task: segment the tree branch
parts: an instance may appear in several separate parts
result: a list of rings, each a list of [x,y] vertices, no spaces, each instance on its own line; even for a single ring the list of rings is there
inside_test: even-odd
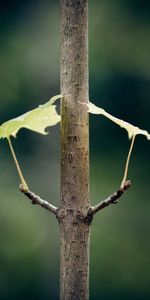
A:
[[[22,193],[30,199],[32,204],[37,204],[53,213],[56,215],[58,211],[58,208],[54,206],[47,201],[40,198],[40,197],[29,190],[27,191],[25,190],[22,184],[20,184],[19,189]]]
[[[110,205],[111,204],[115,204],[117,203],[119,198],[125,193],[127,189],[131,186],[131,182],[129,180],[125,182],[124,186],[119,188],[114,194],[109,196],[109,197],[104,200],[100,202],[96,205],[92,207],[91,206],[88,210],[88,215],[93,215],[97,213],[97,212]]]

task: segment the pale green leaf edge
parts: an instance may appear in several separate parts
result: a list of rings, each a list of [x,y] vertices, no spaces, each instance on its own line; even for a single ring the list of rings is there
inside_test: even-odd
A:
[[[121,127],[127,130],[129,139],[133,138],[132,137],[140,134],[146,136],[149,141],[150,139],[150,135],[147,130],[143,130],[127,122],[122,120],[122,119],[117,118],[108,113],[103,109],[98,107],[92,103],[90,102],[87,104],[86,104],[88,107],[88,112],[92,113],[93,114],[99,114],[104,116]]]
[[[56,100],[61,98],[63,97],[62,93],[51,98],[49,101],[42,105],[34,109],[29,111],[22,115],[16,118],[10,120],[4,123],[0,126],[0,138],[7,138],[7,139],[11,136],[16,137],[16,136],[18,132],[21,128],[26,128],[44,135],[48,133],[44,130],[49,126],[53,126],[60,122],[60,116],[57,112],[56,109],[56,105],[53,105]]]
[[[123,178],[120,187],[123,188],[127,179],[129,164],[133,147],[135,141],[135,137],[140,134],[145,136],[149,141],[150,139],[150,135],[147,130],[143,130],[127,122],[115,117],[108,113],[103,109],[98,107],[92,103],[90,102],[87,104],[86,104],[88,108],[88,112],[94,114],[99,114],[104,116],[121,127],[122,128],[123,128],[127,131],[129,139],[131,139],[131,142],[127,158],[125,166]]]

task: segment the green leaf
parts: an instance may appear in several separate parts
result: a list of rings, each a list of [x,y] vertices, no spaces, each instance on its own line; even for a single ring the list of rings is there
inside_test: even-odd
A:
[[[11,136],[16,137],[16,135],[21,128],[26,128],[37,132],[41,134],[45,134],[49,133],[44,130],[48,127],[52,126],[60,122],[60,117],[57,112],[56,110],[56,106],[52,104],[57,100],[63,97],[61,94],[51,98],[48,102],[43,105],[40,105],[39,107],[32,110],[16,118],[10,120],[4,123],[0,126],[0,138],[7,138],[7,139]]]
[[[127,122],[115,117],[108,113],[103,109],[96,106],[90,102],[87,104],[86,104],[88,107],[88,111],[93,114],[98,114],[103,115],[121,127],[127,130],[129,139],[133,138],[132,137],[140,134],[146,136],[149,141],[150,139],[150,134],[145,130],[143,130]]]

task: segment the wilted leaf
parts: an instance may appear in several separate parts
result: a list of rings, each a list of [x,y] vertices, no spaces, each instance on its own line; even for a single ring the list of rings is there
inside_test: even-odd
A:
[[[103,109],[96,106],[90,102],[86,105],[88,106],[88,111],[91,113],[95,114],[99,114],[103,115],[121,127],[127,130],[129,138],[130,139],[134,136],[141,134],[146,136],[149,141],[150,137],[150,134],[145,130],[143,130],[127,122],[115,117],[108,113]]]
[[[21,128],[26,128],[39,133],[44,134],[48,134],[45,130],[47,127],[52,126],[60,122],[60,117],[57,112],[56,110],[56,106],[52,104],[58,99],[63,97],[61,96],[63,95],[58,95],[53,97],[48,101],[48,102],[43,105],[41,105],[37,108],[30,111],[16,118],[10,120],[4,123],[0,126],[0,138],[9,138],[12,134],[12,136],[16,137],[16,135]]]

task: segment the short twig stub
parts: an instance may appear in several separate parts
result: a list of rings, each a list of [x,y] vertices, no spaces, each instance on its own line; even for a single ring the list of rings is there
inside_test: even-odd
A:
[[[119,199],[126,191],[131,185],[131,181],[129,180],[125,182],[124,186],[119,188],[114,194],[109,196],[109,197],[104,200],[100,201],[97,205],[94,206],[89,208],[89,213],[94,215],[95,214],[99,211],[111,204],[117,204]]]
[[[28,199],[30,199],[32,204],[37,204],[53,213],[56,215],[58,210],[58,208],[54,206],[47,201],[40,198],[40,197],[29,190],[25,190],[22,184],[20,184],[19,189],[25,196],[27,196]]]

